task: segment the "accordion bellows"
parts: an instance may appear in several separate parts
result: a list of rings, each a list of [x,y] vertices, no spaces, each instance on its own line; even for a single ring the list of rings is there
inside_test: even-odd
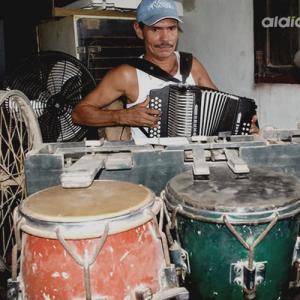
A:
[[[221,132],[229,132],[234,135],[244,135],[249,134],[251,124],[251,120],[256,111],[256,105],[253,99],[232,95],[227,93],[197,86],[177,85],[172,85],[150,91],[150,107],[161,110],[161,119],[157,128],[148,128],[147,133],[148,137],[162,137],[191,136],[200,135],[207,136],[216,135]]]

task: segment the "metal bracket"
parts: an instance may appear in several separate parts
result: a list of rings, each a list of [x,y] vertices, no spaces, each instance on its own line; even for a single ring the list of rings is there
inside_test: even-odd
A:
[[[236,284],[248,290],[253,290],[256,286],[261,284],[263,283],[265,279],[266,267],[267,262],[266,261],[262,262],[253,262],[253,266],[250,270],[248,266],[249,261],[240,261],[236,263],[232,263],[230,269],[230,283],[232,284]]]
[[[65,169],[60,178],[61,179],[61,183],[64,188],[80,188],[87,187],[91,185],[96,175],[101,168],[103,168],[104,160],[105,156],[102,154],[89,154],[83,156],[77,161],[69,167]]]
[[[239,157],[239,155],[238,150],[234,149],[224,149],[224,152],[227,158],[227,163],[229,167],[234,173],[238,174],[242,174],[249,173],[249,168],[245,161]]]
[[[181,247],[180,246],[177,241],[174,241],[174,242],[170,248],[171,249],[169,249],[172,262],[175,264],[177,275],[181,276],[182,278],[182,280],[184,280],[187,273],[190,274],[190,269],[189,256],[186,250],[185,250]]]
[[[208,141],[208,137],[206,136],[201,136],[197,135],[199,136],[192,136],[191,139],[192,142],[205,143],[209,142]]]
[[[289,286],[291,288],[300,287],[300,236],[298,236],[295,245],[294,252],[293,256],[292,265],[295,269],[295,279],[294,281],[290,281]]]
[[[165,300],[170,299],[185,300],[189,300],[189,292],[183,287],[178,287],[178,282],[176,272],[175,265],[171,264],[162,270],[161,277],[161,290],[153,294],[152,290],[148,287],[143,285],[139,286],[135,291],[136,300]]]
[[[204,149],[196,147],[196,148],[193,149],[193,172],[194,178],[195,180],[202,179],[207,179],[210,173],[209,167],[207,162],[206,162]]]
[[[188,300],[189,298],[189,293],[186,288],[182,287],[176,287],[178,288],[173,288],[167,289],[160,291],[153,295],[153,298],[150,300],[164,300],[171,299],[184,300]]]
[[[295,244],[293,258],[292,265],[296,262],[300,262],[300,236],[298,236]]]
[[[99,45],[93,46],[89,45],[91,46],[87,46],[87,50],[88,54],[100,54],[102,51],[102,47]]]
[[[122,153],[117,153],[109,154],[106,159],[104,165],[105,163],[105,169],[108,170],[125,170],[132,169],[133,165],[133,156],[131,152],[124,152]]]
[[[296,138],[300,136],[300,128],[299,128],[295,130],[291,130],[273,129],[274,128],[270,129],[267,128],[262,130],[262,137],[267,140],[275,143],[277,142],[278,143],[281,141],[292,141],[297,143],[298,142],[298,138]]]
[[[160,274],[160,278],[161,288],[163,289],[167,289],[171,288],[178,287],[178,280],[176,272],[176,268],[174,264],[170,264],[165,267],[162,270]]]
[[[86,47],[82,46],[78,46],[76,49],[77,53],[80,54],[85,54],[86,52]]]

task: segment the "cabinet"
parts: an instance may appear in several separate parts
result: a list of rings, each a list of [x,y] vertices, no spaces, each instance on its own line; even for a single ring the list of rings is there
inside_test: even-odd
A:
[[[134,18],[123,13],[122,17],[111,16],[79,15],[72,15],[61,18],[48,20],[42,23],[38,27],[38,37],[40,50],[54,50],[64,52],[74,56],[86,65],[94,77],[96,81],[101,80],[108,70],[120,64],[125,63],[131,58],[136,57],[142,54],[144,50],[143,42],[137,38],[132,25]]]

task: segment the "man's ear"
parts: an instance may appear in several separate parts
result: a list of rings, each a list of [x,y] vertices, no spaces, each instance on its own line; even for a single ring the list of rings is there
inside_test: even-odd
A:
[[[134,22],[133,26],[137,36],[139,36],[137,37],[143,40],[144,39],[143,32],[143,31],[138,23],[139,22]]]

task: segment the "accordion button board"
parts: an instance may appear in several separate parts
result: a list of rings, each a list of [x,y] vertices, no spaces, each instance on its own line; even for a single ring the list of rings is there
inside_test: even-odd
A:
[[[252,117],[256,114],[256,105],[254,100],[211,89],[196,86],[178,85],[170,85],[160,89],[151,90],[149,108],[161,110],[161,119],[156,128],[148,128],[146,131],[148,137],[160,137],[191,136],[199,135],[208,136],[217,135],[221,132],[228,132],[233,135],[248,135],[250,131]]]
[[[150,101],[149,106],[150,108],[155,109],[161,111],[162,111],[162,99],[158,98],[159,97],[155,97]],[[159,137],[161,134],[161,121],[158,122],[158,127],[153,128],[149,128],[149,137],[151,138],[155,137]]]

